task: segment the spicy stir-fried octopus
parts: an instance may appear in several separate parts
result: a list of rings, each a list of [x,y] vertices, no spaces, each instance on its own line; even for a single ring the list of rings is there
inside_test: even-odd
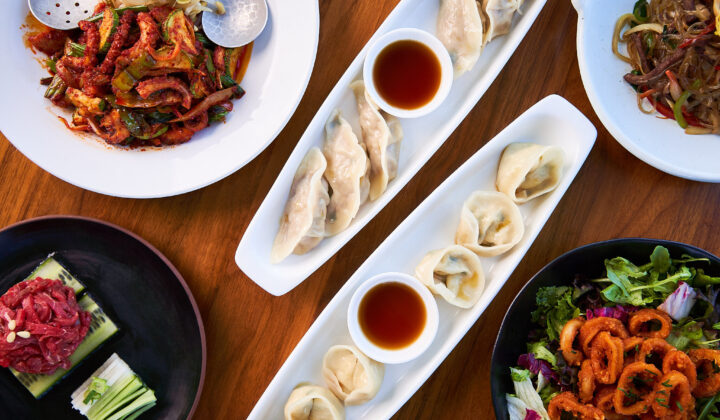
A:
[[[173,145],[189,141],[193,135],[215,121],[222,121],[233,108],[231,99],[240,97],[245,93],[239,84],[249,60],[251,46],[229,49],[214,45],[200,32],[195,32],[193,22],[180,10],[165,6],[145,8],[137,12],[131,9],[115,9],[102,3],[97,6],[93,18],[79,22],[79,30],[65,31],[50,29],[28,38],[34,48],[50,56],[48,67],[52,76],[43,80],[48,86],[45,96],[56,105],[74,109],[71,123],[63,120],[71,130],[94,132],[112,145]]]

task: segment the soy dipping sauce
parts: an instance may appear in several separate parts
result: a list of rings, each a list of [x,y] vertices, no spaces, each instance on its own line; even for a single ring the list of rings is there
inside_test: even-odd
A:
[[[412,40],[399,40],[388,45],[380,51],[373,65],[373,82],[378,93],[387,103],[394,107],[408,110],[417,109],[429,103],[439,90],[441,79],[441,63],[431,48],[422,43]]]
[[[426,324],[427,314],[422,298],[414,289],[402,283],[396,282],[380,283],[371,288],[362,299],[359,305],[358,316],[360,327],[365,336],[374,344],[382,348],[392,350],[407,347],[419,338]]]

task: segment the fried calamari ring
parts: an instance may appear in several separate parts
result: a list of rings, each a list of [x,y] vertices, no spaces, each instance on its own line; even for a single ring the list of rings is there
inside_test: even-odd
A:
[[[671,371],[662,376],[661,380],[656,383],[654,389],[655,393],[655,397],[652,402],[652,409],[657,418],[668,419],[685,419],[689,418],[689,414],[695,412],[695,400],[691,393],[689,382],[686,376],[677,371]]]
[[[641,344],[638,356],[638,361],[652,364],[661,369],[662,369],[664,359],[667,354],[676,349],[662,338],[648,338]]]
[[[563,413],[569,414],[575,418],[581,420],[603,420],[604,418],[602,411],[589,404],[584,404],[580,403],[575,395],[571,392],[563,392],[552,399],[549,404],[548,409],[548,413],[551,420],[561,420]]]
[[[604,412],[606,416],[609,414],[615,414],[613,399],[616,389],[616,387],[611,385],[606,385],[599,388],[595,394],[593,402],[596,408],[597,408]]]
[[[586,356],[590,356],[590,344],[597,334],[603,331],[608,331],[611,335],[624,339],[628,337],[628,332],[624,325],[618,319],[606,317],[598,317],[589,320],[584,323],[580,329],[579,335],[579,339],[582,349]]]
[[[585,359],[582,363],[578,375],[578,396],[582,402],[586,403],[592,400],[595,389],[595,376],[593,370],[591,359]]]
[[[688,380],[691,390],[694,390],[697,384],[697,375],[696,366],[687,354],[678,350],[672,350],[666,354],[663,360],[662,369],[663,373],[666,374],[673,370],[682,373]]]
[[[596,381],[603,384],[612,384],[616,382],[623,370],[623,341],[619,338],[611,336],[608,331],[602,331],[592,340],[590,351],[592,366]]]
[[[688,356],[696,366],[697,374],[697,383],[692,394],[699,398],[715,396],[720,390],[720,351],[708,349],[693,349],[688,352]]]
[[[570,366],[580,366],[584,358],[583,354],[579,349],[575,348],[574,343],[580,329],[585,321],[581,318],[576,318],[569,321],[564,325],[560,335],[559,342],[563,357]]]
[[[613,402],[616,413],[624,415],[638,415],[648,411],[654,398],[654,388],[661,378],[662,374],[654,365],[641,362],[634,362],[625,367],[618,381],[617,388],[613,398]]]
[[[640,346],[645,339],[641,337],[629,337],[623,340],[624,360],[625,367],[629,364],[634,362],[639,361]]]
[[[628,323],[628,329],[632,335],[649,338],[667,338],[670,333],[672,320],[665,312],[654,309],[642,309],[630,315]]]

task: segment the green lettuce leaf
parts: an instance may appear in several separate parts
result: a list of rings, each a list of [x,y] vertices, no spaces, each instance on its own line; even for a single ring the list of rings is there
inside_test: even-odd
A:
[[[574,304],[572,299],[573,291],[572,287],[559,286],[561,287],[552,286],[539,289],[536,295],[537,309],[531,313],[532,321],[545,326],[545,328],[549,341],[557,340],[562,329],[566,322],[580,314],[579,310]]]
[[[555,355],[547,348],[547,342],[543,340],[527,344],[528,352],[533,353],[534,357],[539,360],[544,360],[550,363],[554,369],[557,367],[557,359]]]

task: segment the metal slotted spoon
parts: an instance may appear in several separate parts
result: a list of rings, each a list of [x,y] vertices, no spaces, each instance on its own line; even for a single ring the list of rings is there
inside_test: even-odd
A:
[[[224,13],[219,12],[214,0],[209,0],[207,6],[213,9],[214,13],[204,12],[202,16],[203,29],[208,38],[217,44],[229,48],[233,48],[243,46],[254,40],[262,31],[267,23],[268,11],[266,0],[221,0],[222,6],[219,7]]]
[[[221,46],[231,48],[242,46],[254,40],[262,31],[266,24],[268,16],[268,8],[265,0],[222,0],[220,6],[213,0],[209,0],[208,5],[214,12],[204,12],[202,16],[203,28],[209,39]],[[45,25],[56,29],[65,30],[76,28],[79,21],[91,17],[98,0],[28,0],[29,7],[33,15]]]
[[[92,17],[95,7],[99,2],[96,0],[28,0],[28,4],[31,12],[38,20],[47,26],[57,29],[66,30],[76,28],[80,20],[86,19]]]

